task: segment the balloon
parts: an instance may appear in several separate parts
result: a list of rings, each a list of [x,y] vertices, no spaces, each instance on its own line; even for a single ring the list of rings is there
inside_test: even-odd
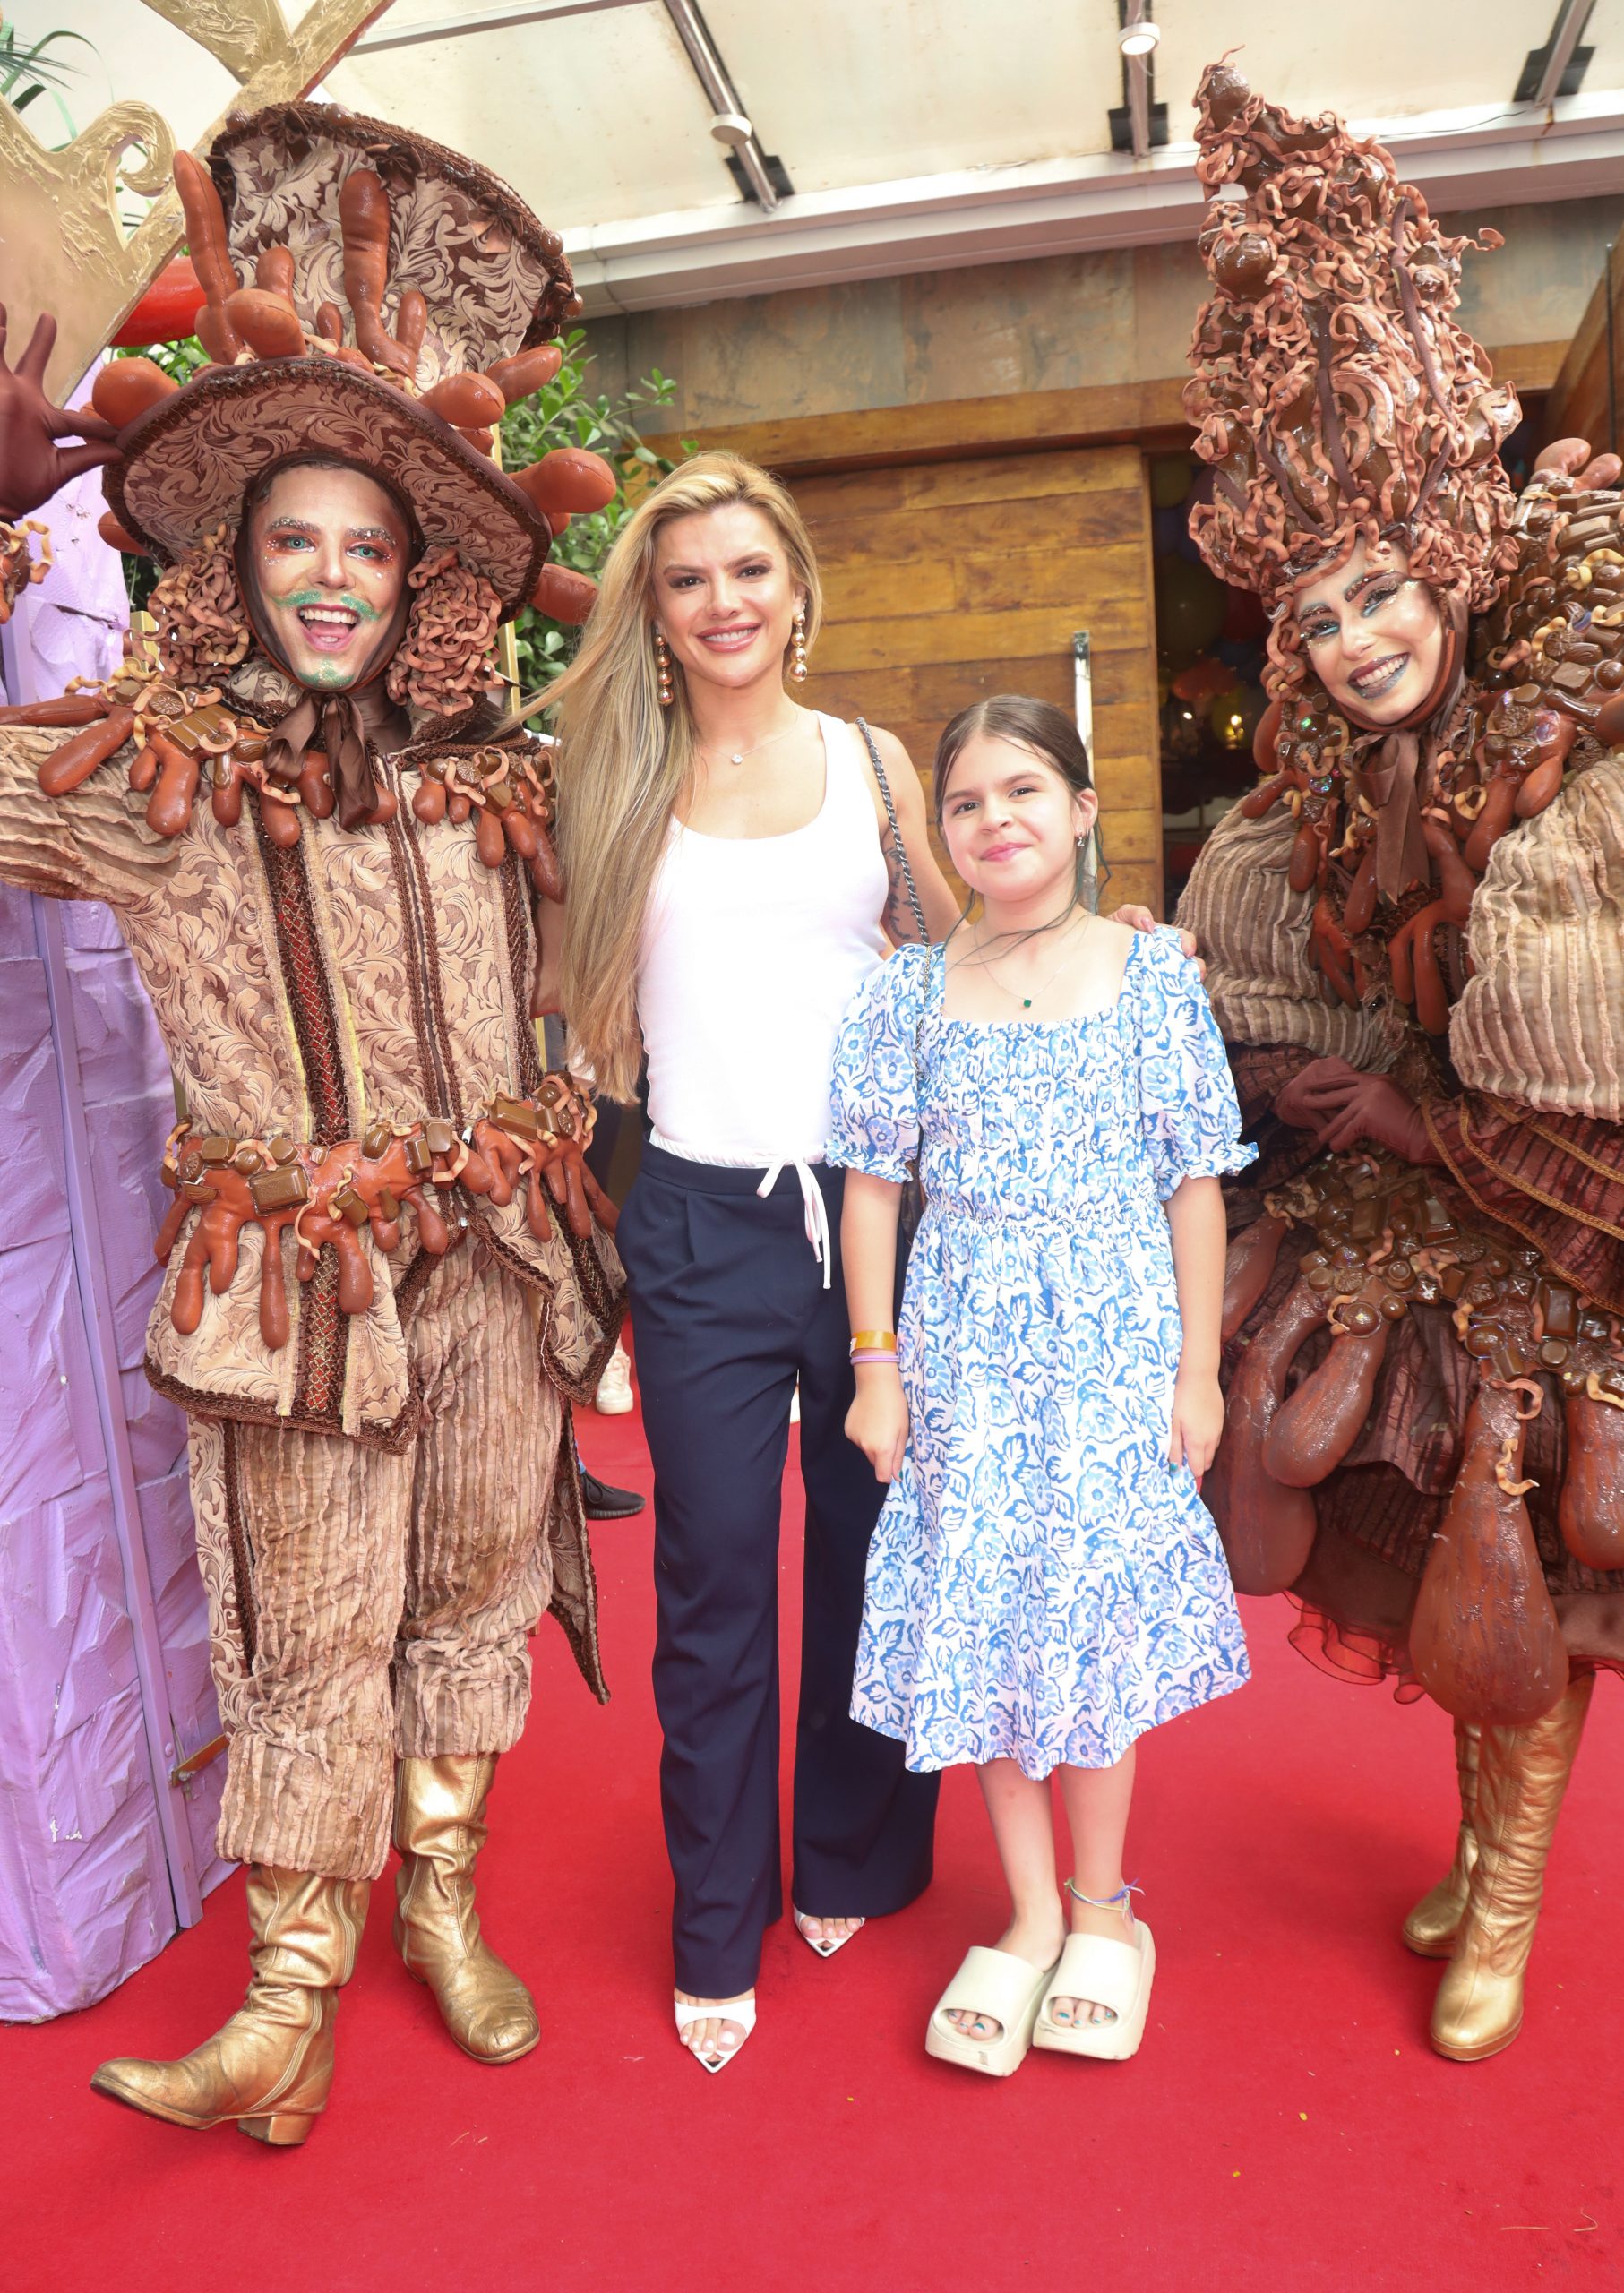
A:
[[[1189,662],[1212,644],[1223,624],[1227,593],[1224,586],[1202,568],[1189,563],[1180,554],[1158,560],[1155,567],[1155,594],[1158,642],[1172,660]]]
[[[1233,669],[1221,661],[1208,657],[1202,657],[1177,674],[1173,680],[1171,690],[1177,698],[1193,705],[1209,704],[1217,695],[1230,691],[1237,683]]]
[[[1194,459],[1188,452],[1151,456],[1149,463],[1149,489],[1153,507],[1157,510],[1176,509],[1184,502],[1195,473]]]
[[[1154,510],[1152,520],[1153,550],[1158,555],[1175,552],[1188,537],[1186,516],[1181,505]]]
[[[1266,657],[1264,647],[1260,643],[1221,638],[1212,649],[1215,659],[1228,666],[1237,682],[1261,683]]]

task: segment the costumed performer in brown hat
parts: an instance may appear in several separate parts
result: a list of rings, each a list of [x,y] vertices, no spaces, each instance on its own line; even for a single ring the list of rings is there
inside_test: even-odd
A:
[[[1202,854],[1180,913],[1209,957],[1208,982],[1261,1162],[1232,1192],[1226,1432],[1206,1490],[1242,1591],[1289,1591],[1304,1612],[1293,1639],[1343,1672],[1417,1683],[1455,1716],[1463,1813],[1455,1866],[1405,1924],[1411,1948],[1448,1961],[1431,2023],[1436,2048],[1463,2061],[1493,2054],[1517,2035],[1547,1853],[1598,1667],[1624,1667],[1624,520],[1617,459],[1564,441],[1517,501],[1498,458],[1519,409],[1455,317],[1460,254],[1379,147],[1267,106],[1224,64],[1200,87],[1200,173],[1216,194],[1201,244],[1216,290],[1199,319],[1185,403],[1216,486],[1191,524],[1208,564],[1268,605],[1273,704],[1258,734],[1264,784],[1228,815]]]
[[[165,1155],[164,1283],[149,1332],[148,1377],[188,1412],[192,1485],[228,1758],[219,1849],[247,1865],[253,1978],[245,2005],[183,2061],[106,2063],[97,2089],[168,2122],[302,2143],[331,2084],[334,2009],[391,1835],[402,1856],[394,1934],[408,1970],[432,1988],[451,2036],[476,2060],[511,2061],[538,2040],[530,1994],[481,1938],[472,1885],[495,1758],[518,1739],[530,1694],[527,1635],[550,1604],[594,1692],[604,1696],[569,1404],[589,1400],[616,1335],[623,1278],[582,1155],[591,1113],[571,1077],[543,1072],[532,1016],[546,1004],[540,922],[558,895],[545,753],[491,704],[496,628],[529,599],[580,619],[592,586],[547,563],[552,533],[614,489],[606,464],[567,450],[510,482],[491,463],[489,425],[558,369],[557,328],[579,308],[558,240],[486,172],[410,134],[322,106],[292,106],[230,123],[203,168],[176,161],[212,365],[182,389],[145,361],[115,361],[97,381],[94,415],[65,416],[42,397],[49,322],[0,383],[0,532],[13,584],[27,575],[24,519],[74,467],[107,462],[107,539],[158,557],[155,655],[135,648],[111,683],[0,714],[0,876],[49,896],[107,901],[150,995],[188,1110]]]

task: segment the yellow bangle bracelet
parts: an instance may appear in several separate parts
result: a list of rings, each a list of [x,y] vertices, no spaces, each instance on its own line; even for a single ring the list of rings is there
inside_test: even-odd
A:
[[[849,1352],[881,1350],[895,1353],[897,1347],[897,1338],[895,1333],[889,1331],[858,1331],[852,1334]]]

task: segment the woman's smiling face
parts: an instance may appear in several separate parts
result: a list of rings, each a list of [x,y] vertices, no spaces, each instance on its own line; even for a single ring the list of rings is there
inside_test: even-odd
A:
[[[1443,626],[1433,594],[1424,583],[1408,577],[1405,554],[1384,544],[1371,551],[1362,537],[1351,555],[1333,571],[1312,576],[1298,587],[1292,607],[1306,657],[1332,700],[1358,721],[1377,726],[1399,724],[1425,703],[1436,683],[1442,657]]]
[[[266,632],[298,682],[319,690],[348,690],[364,681],[395,617],[410,562],[408,536],[400,509],[384,488],[357,468],[296,465],[277,474],[253,513],[249,541]]]
[[[792,575],[784,542],[769,518],[753,504],[737,502],[671,519],[658,530],[653,575],[654,620],[683,672],[704,682],[733,688],[746,687],[767,674],[780,675],[795,613],[805,601]]]

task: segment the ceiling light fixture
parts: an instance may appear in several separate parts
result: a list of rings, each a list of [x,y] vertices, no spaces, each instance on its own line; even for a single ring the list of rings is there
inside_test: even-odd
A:
[[[1130,9],[1129,19],[1119,30],[1119,49],[1125,58],[1145,57],[1154,52],[1159,43],[1160,27],[1147,16],[1135,14]]]

